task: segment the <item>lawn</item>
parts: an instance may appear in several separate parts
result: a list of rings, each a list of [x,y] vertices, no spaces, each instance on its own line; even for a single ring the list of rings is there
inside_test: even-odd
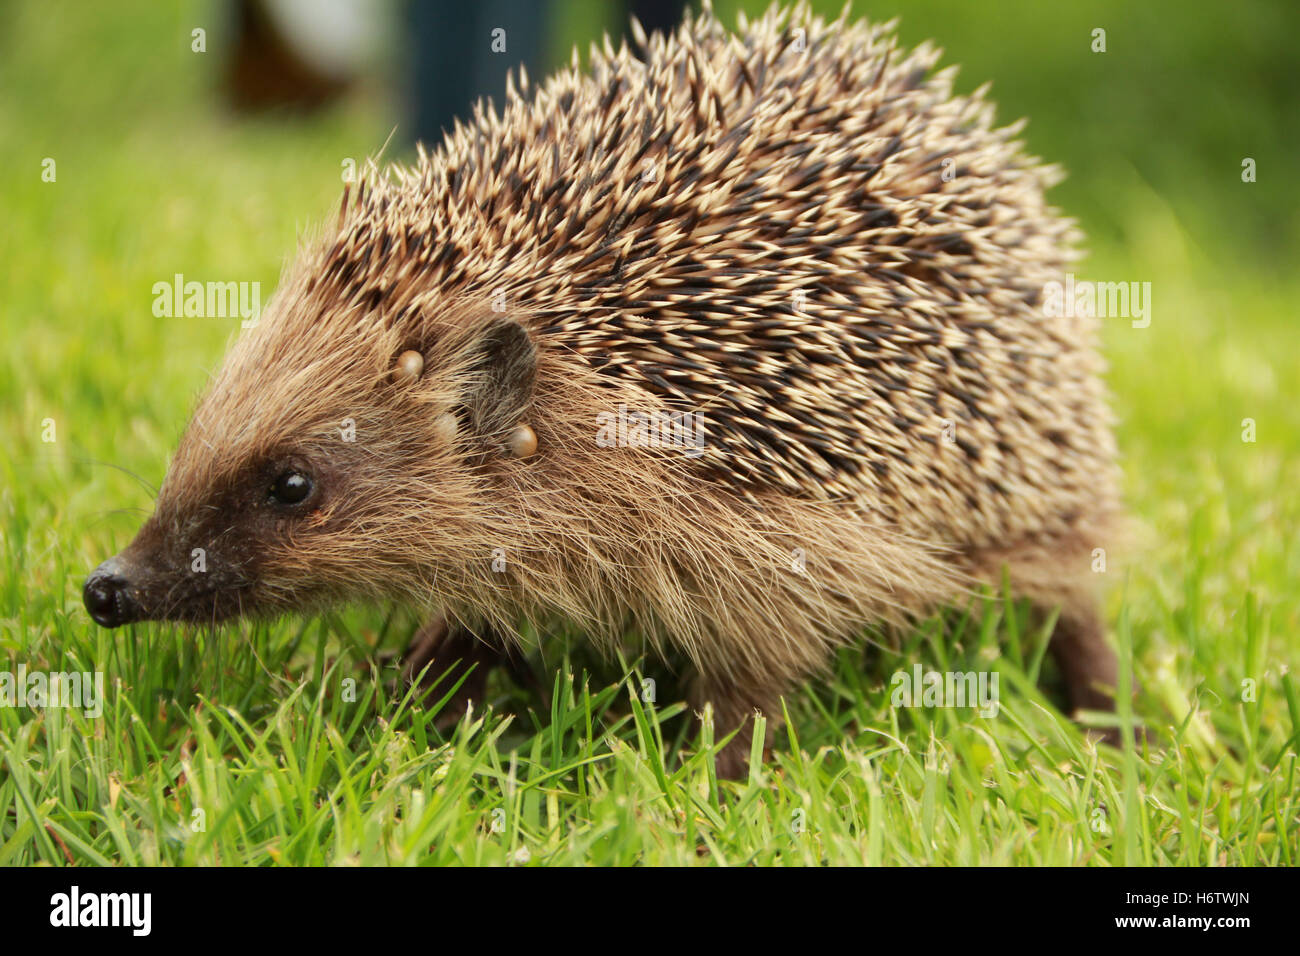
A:
[[[1104,332],[1128,501],[1141,529],[1130,553],[1109,556],[1111,632],[1140,689],[1128,719],[1148,731],[1121,750],[1094,744],[1064,715],[1040,634],[998,596],[927,621],[888,651],[869,639],[840,655],[832,679],[793,696],[775,750],[739,783],[716,779],[709,730],[700,735],[663,665],[651,658],[600,659],[574,634],[544,634],[533,663],[555,683],[550,707],[494,676],[490,708],[443,734],[434,725],[438,701],[408,694],[391,662],[418,622],[399,608],[365,606],[318,618],[208,631],[148,624],[107,632],[88,620],[79,593],[86,572],[131,540],[193,403],[237,330],[238,320],[154,318],[152,285],[174,277],[258,282],[269,291],[299,237],[337,204],[343,163],[377,152],[398,120],[378,83],[312,119],[235,119],[212,94],[215,55],[190,52],[190,29],[211,19],[206,4],[163,12],[144,2],[62,9],[25,1],[0,12],[0,150],[5,218],[0,230],[0,475],[0,670],[102,671],[104,711],[0,707],[0,864],[865,864],[1294,865],[1300,852],[1297,665],[1300,661],[1300,401],[1294,309],[1300,298],[1293,180],[1295,104],[1281,94],[1285,38],[1296,34],[1276,5],[1242,3],[1230,22],[1206,17],[1169,28],[1119,2],[1099,5],[1096,26],[1108,26],[1113,61],[1090,60],[1086,14],[1012,15],[1012,3],[993,3],[979,19],[965,2],[872,5],[902,14],[905,40],[934,35],[963,68],[963,89],[993,77],[1004,120],[1030,114],[1029,146],[1073,174],[1054,196],[1091,235],[1081,276],[1153,284],[1150,327],[1110,320]],[[1002,687],[1000,713],[891,706],[890,675],[917,662],[938,670],[997,670]],[[1259,182],[1241,182],[1245,156],[1258,159]],[[581,23],[588,4],[567,4],[568,22]],[[642,676],[656,678],[657,701],[644,700]]]

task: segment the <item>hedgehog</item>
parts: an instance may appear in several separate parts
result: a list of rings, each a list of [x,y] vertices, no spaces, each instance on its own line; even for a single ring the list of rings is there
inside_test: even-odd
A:
[[[1093,320],[1046,309],[1044,291],[1078,257],[1079,230],[1044,198],[1061,174],[1025,152],[1019,125],[996,127],[986,88],[959,96],[935,46],[902,49],[892,24],[822,20],[800,5],[724,28],[708,8],[672,32],[603,43],[540,86],[512,73],[501,110],[487,101],[409,165],[369,162],[329,223],[303,246],[256,326],[240,335],[184,432],[150,516],[129,546],[88,576],[83,602],[103,627],[150,619],[199,623],[313,611],[347,601],[398,602],[427,615],[408,649],[408,667],[461,676],[477,698],[491,666],[520,664],[521,628],[544,635],[564,621],[607,650],[631,634],[689,666],[691,704],[731,738],[717,756],[723,774],[744,772],[756,713],[778,726],[782,697],[824,672],[838,647],[1004,586],[1043,618],[1071,709],[1111,710],[1117,676],[1090,564],[1119,523],[1115,450]]]

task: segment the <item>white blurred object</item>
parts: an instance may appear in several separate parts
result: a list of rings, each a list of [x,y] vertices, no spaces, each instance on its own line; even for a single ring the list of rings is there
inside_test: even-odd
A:
[[[365,65],[379,61],[392,11],[390,0],[258,0],[280,36],[307,65],[327,76],[346,77],[358,74]]]

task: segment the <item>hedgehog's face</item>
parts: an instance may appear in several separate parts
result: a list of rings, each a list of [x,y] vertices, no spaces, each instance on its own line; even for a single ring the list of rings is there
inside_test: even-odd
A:
[[[83,589],[86,606],[98,623],[110,627],[141,620],[213,622],[239,615],[266,616],[338,603],[349,598],[436,593],[442,578],[453,576],[460,551],[482,521],[484,477],[502,456],[530,453],[523,417],[531,397],[537,351],[523,328],[511,318],[480,314],[427,341],[390,330],[368,336],[327,357],[286,345],[274,331],[240,342],[191,423],[172,463],[153,514],[127,549],[92,572]]]

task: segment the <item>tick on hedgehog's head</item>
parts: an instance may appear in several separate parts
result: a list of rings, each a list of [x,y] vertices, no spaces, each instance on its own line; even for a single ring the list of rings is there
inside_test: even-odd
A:
[[[538,447],[536,434],[526,420],[534,387],[538,350],[521,322],[478,303],[404,310],[399,322],[383,309],[338,308],[292,283],[256,329],[238,343],[183,436],[151,516],[127,548],[98,567],[84,583],[84,602],[96,621],[108,628],[143,620],[214,622],[236,616],[265,616],[317,606],[355,596],[437,589],[439,575],[455,576],[457,555],[483,518],[473,506],[492,470],[519,465]],[[447,559],[411,570],[409,556],[413,549]],[[436,520],[418,510],[421,501],[437,508]]]

